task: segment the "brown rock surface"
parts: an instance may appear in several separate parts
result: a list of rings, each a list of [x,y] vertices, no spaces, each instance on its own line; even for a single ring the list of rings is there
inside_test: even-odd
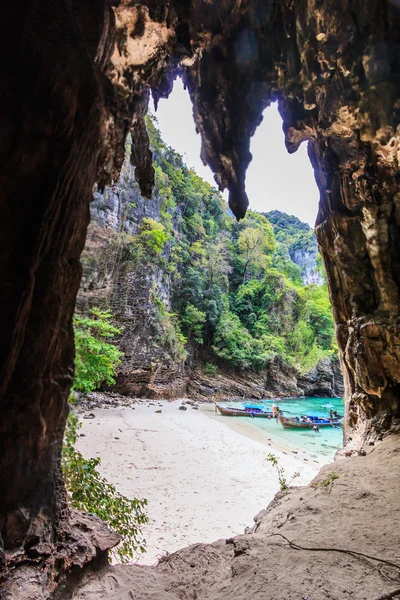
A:
[[[109,530],[108,526],[96,517],[71,510],[69,516],[68,522],[62,522],[58,534],[58,543],[55,549],[50,542],[44,543],[39,537],[29,545],[12,556],[2,573],[2,579],[5,583],[0,583],[0,599],[5,600],[47,600],[54,591],[63,583],[66,576],[71,574],[75,580],[75,573],[80,573],[82,568],[89,563],[98,567],[103,563],[107,564],[107,554],[109,549],[117,545],[121,538],[118,534]]]

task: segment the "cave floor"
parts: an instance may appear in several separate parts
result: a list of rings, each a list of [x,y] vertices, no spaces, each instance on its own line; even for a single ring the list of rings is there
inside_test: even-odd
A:
[[[400,436],[391,435],[367,449],[367,455],[341,459],[324,467],[310,485],[303,488],[293,488],[276,496],[263,516],[258,518],[252,532],[210,544],[197,544],[179,551],[162,560],[156,567],[138,566],[106,566],[96,571],[88,571],[80,582],[64,589],[62,598],[74,600],[116,599],[155,600],[279,600],[316,600],[333,599],[376,600],[400,588]],[[290,548],[284,537],[291,541],[311,550]],[[366,554],[379,560],[346,552],[336,552],[335,548]],[[382,561],[398,563],[398,569]]]

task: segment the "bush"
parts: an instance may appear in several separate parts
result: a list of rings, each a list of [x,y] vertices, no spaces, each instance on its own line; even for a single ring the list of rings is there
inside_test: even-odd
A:
[[[121,329],[112,325],[112,316],[110,312],[101,310],[94,307],[90,312],[92,316],[84,317],[77,314],[74,318],[75,342],[76,354],[75,359],[75,377],[73,389],[87,393],[96,389],[103,383],[110,385],[115,383],[114,375],[116,368],[121,361],[123,355],[116,346],[108,341],[120,333]]]
[[[141,226],[141,231],[139,235],[139,239],[143,246],[148,250],[150,254],[156,255],[161,253],[168,239],[168,236],[163,225],[154,220],[155,219],[145,217],[142,221]]]
[[[210,363],[205,363],[203,366],[203,371],[206,375],[213,376],[215,375],[217,371],[217,368],[214,364]]]

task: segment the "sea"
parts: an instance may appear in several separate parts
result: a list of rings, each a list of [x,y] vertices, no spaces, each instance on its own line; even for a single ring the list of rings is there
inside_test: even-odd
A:
[[[337,450],[343,446],[343,435],[342,428],[327,427],[321,428],[318,433],[308,429],[284,429],[277,419],[251,418],[245,420],[253,427],[264,432],[267,438],[274,439],[281,442],[291,450],[303,451],[313,458],[328,462],[333,458]],[[327,418],[331,409],[343,415],[344,403],[342,398],[297,398],[290,398],[253,402],[247,401],[241,404],[235,402],[234,406],[244,406],[249,404],[271,410],[274,403],[282,410],[285,416],[314,415]]]

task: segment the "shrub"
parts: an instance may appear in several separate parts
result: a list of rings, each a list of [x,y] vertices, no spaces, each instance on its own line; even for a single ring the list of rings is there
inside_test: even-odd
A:
[[[207,375],[211,376],[215,375],[217,371],[217,367],[213,364],[208,362],[203,365],[203,372]]]
[[[142,219],[141,230],[139,237],[140,241],[143,245],[151,254],[156,255],[161,253],[168,239],[168,236],[163,225],[151,218],[147,217]]]
[[[116,346],[108,341],[120,333],[121,329],[113,325],[111,313],[94,307],[90,312],[91,316],[87,317],[76,315],[74,319],[75,341],[76,354],[75,359],[75,377],[73,389],[84,392],[89,392],[95,390],[103,383],[111,385],[115,382],[114,376],[116,367],[121,361],[123,355]]]

